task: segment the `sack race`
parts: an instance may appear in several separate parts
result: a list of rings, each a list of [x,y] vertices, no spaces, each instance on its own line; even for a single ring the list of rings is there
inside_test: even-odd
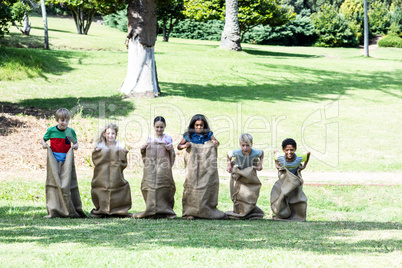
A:
[[[166,150],[165,144],[150,143],[145,150],[141,150],[142,157],[144,164],[144,169],[141,187],[142,194],[146,205],[145,211],[137,213],[133,216],[136,218],[175,218],[177,214],[173,211],[174,203],[174,196],[176,191],[175,184],[172,173],[172,169],[175,159],[175,154],[174,150]]]
[[[94,151],[92,154],[92,158],[94,165],[94,173],[91,185],[91,195],[93,203],[95,207],[91,212],[91,217],[104,217],[109,216],[128,217],[132,215],[128,211],[132,207],[131,193],[129,183],[124,178],[123,171],[127,166],[127,151],[117,147],[109,149],[105,148],[99,151]]]
[[[192,143],[190,147],[186,149],[184,157],[186,170],[185,171],[185,179],[183,196],[182,200],[183,210],[183,218],[223,219],[226,217],[224,212],[217,210],[219,189],[219,178],[217,166],[217,149],[210,140],[204,144],[196,144]]]
[[[271,209],[276,214],[272,217],[275,220],[307,221],[306,220],[307,198],[302,189],[303,181],[299,171],[297,176],[295,175],[285,168],[283,168],[278,171],[278,181],[276,181],[272,189],[270,198],[271,204]]]
[[[58,162],[54,156],[52,150],[48,146],[47,153],[47,167],[46,190],[46,204],[48,215],[45,217],[52,218],[59,217],[64,218],[69,217],[74,218],[87,217],[83,210],[78,187],[77,178],[74,161],[74,156],[73,149],[70,148],[66,156],[64,164],[62,162]]]
[[[252,166],[248,167],[244,169],[239,169],[238,166],[234,166],[232,170],[230,184],[230,190],[231,198],[234,204],[233,210],[225,213],[232,219],[262,219],[265,213],[258,207],[256,205],[259,195],[261,186],[262,184],[257,176],[256,167]]]

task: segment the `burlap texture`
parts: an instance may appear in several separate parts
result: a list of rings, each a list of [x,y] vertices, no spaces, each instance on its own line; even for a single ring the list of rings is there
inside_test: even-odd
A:
[[[196,144],[192,143],[191,147],[187,148],[184,157],[185,165],[186,167],[184,189],[182,201],[183,207],[183,217],[186,218],[192,218],[190,217],[209,219],[222,219],[226,217],[224,212],[217,210],[219,190],[219,178],[217,166],[217,149],[210,140],[204,144]]]
[[[91,194],[93,203],[95,207],[91,212],[91,217],[98,217],[113,216],[126,217],[132,215],[127,212],[132,207],[131,193],[129,183],[124,178],[123,171],[127,166],[127,151],[120,148],[104,148],[101,150],[92,152],[92,158],[94,165],[94,173],[91,185]]]
[[[232,170],[230,184],[230,190],[231,198],[234,204],[233,211],[227,211],[226,214],[232,219],[262,219],[265,213],[259,208],[256,205],[259,196],[261,185],[262,185],[257,175],[256,168],[255,166],[251,166],[241,170],[235,165]]]
[[[144,200],[146,204],[146,208],[145,211],[137,213],[133,216],[136,218],[172,218],[176,217],[176,213],[173,211],[174,203],[174,196],[176,191],[175,184],[172,173],[172,169],[175,159],[175,154],[174,150],[166,150],[165,144],[150,143],[145,150],[141,151],[144,167],[143,177],[141,185],[141,189]]]
[[[67,154],[64,164],[60,163],[56,160],[50,147],[47,148],[47,167],[46,190],[46,205],[49,218],[62,217],[69,217],[74,218],[83,217],[87,217],[83,210],[78,187],[77,178],[74,161],[74,156],[73,149],[70,149]]]
[[[270,198],[271,204],[271,209],[275,214],[273,217],[274,220],[283,220],[302,221],[306,221],[307,198],[303,191],[302,184],[303,186],[303,180],[301,177],[299,171],[297,176],[295,175],[285,168],[281,168],[278,172],[278,181],[276,181],[272,189]]]

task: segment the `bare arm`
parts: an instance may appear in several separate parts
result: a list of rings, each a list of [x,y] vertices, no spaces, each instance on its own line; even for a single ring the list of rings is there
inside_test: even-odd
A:
[[[227,158],[227,171],[228,173],[232,173],[232,169],[231,158],[228,153]]]
[[[211,140],[216,147],[220,146],[219,145],[219,141],[213,136],[212,135]]]
[[[186,141],[184,138],[183,138],[179,144],[178,143],[177,149],[180,150],[187,148],[191,146],[191,143]]]
[[[262,151],[262,154],[261,154],[259,163],[257,167],[257,170],[260,171],[263,169],[263,163],[264,155],[264,151]]]
[[[309,161],[310,156],[310,152],[307,152],[307,158],[305,162],[304,161],[304,165],[303,165],[298,169],[303,170],[306,168],[306,167]]]
[[[47,149],[48,147],[48,145],[44,139],[42,139],[41,142],[43,149]]]

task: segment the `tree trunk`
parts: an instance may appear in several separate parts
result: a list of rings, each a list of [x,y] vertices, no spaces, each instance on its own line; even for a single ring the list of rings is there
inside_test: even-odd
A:
[[[45,4],[45,0],[41,0],[41,7],[42,15],[44,26],[44,47],[45,49],[49,49],[48,33],[47,18],[46,8]]]
[[[168,42],[167,31],[167,21],[168,20],[164,19],[162,21],[163,27],[162,25],[163,31],[163,42]]]
[[[29,18],[28,13],[26,13],[24,14],[23,29],[23,34],[29,36],[30,34],[31,27],[31,23],[29,22]]]
[[[241,44],[240,31],[238,17],[238,0],[226,0],[226,7],[225,24],[221,39],[221,47],[230,50],[241,51]]]
[[[93,9],[85,9],[84,6],[80,6],[76,7],[74,6],[70,6],[70,9],[76,25],[77,31],[78,34],[82,34],[87,35],[88,32],[92,22],[94,16],[97,10]]]
[[[158,96],[158,84],[156,72],[156,67],[154,55],[154,46],[156,41],[157,33],[156,0],[130,0],[127,11],[128,21],[128,63],[127,74],[120,91],[127,95],[135,97],[151,97]]]

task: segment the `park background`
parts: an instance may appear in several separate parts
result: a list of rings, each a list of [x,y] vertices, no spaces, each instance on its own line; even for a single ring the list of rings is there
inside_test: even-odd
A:
[[[76,35],[73,19],[49,17],[51,50],[36,49],[43,47],[43,24],[40,17],[33,16],[31,36],[23,36],[14,29],[1,41],[0,56],[1,60],[0,77],[1,104],[0,181],[0,259],[9,266],[90,266],[94,265],[199,266],[249,266],[266,265],[338,266],[400,266],[401,262],[401,147],[400,143],[402,50],[394,48],[371,47],[370,58],[362,57],[362,48],[290,47],[243,44],[241,53],[219,49],[219,42],[170,38],[168,42],[157,42],[155,51],[162,97],[151,99],[129,99],[119,94],[118,89],[126,76],[127,56],[124,32],[94,23],[88,35]],[[219,157],[223,164],[228,150],[236,148],[238,135],[246,130],[255,137],[255,147],[266,150],[264,169],[259,175],[263,185],[258,204],[266,214],[263,221],[207,221],[108,219],[62,219],[46,220],[45,194],[46,152],[40,148],[40,141],[47,128],[55,124],[53,113],[60,107],[70,108],[75,113],[70,125],[77,131],[80,147],[75,155],[83,209],[88,213],[93,207],[90,195],[90,183],[92,176],[91,150],[99,129],[107,122],[117,122],[120,127],[119,137],[130,149],[130,164],[124,173],[131,186],[133,201],[132,213],[145,209],[140,190],[142,171],[138,147],[152,131],[153,115],[163,115],[167,121],[166,133],[171,134],[177,143],[192,115],[203,112],[209,119],[213,130],[220,141]],[[308,198],[307,223],[272,222],[269,200],[270,189],[276,180],[271,151],[280,148],[280,141],[290,136],[299,141],[299,150],[312,150],[312,158],[304,174],[306,194]],[[220,169],[221,184],[218,208],[224,211],[233,209],[229,191],[229,177],[223,165]],[[177,189],[175,211],[180,217],[184,168],[180,151],[173,171]]]

